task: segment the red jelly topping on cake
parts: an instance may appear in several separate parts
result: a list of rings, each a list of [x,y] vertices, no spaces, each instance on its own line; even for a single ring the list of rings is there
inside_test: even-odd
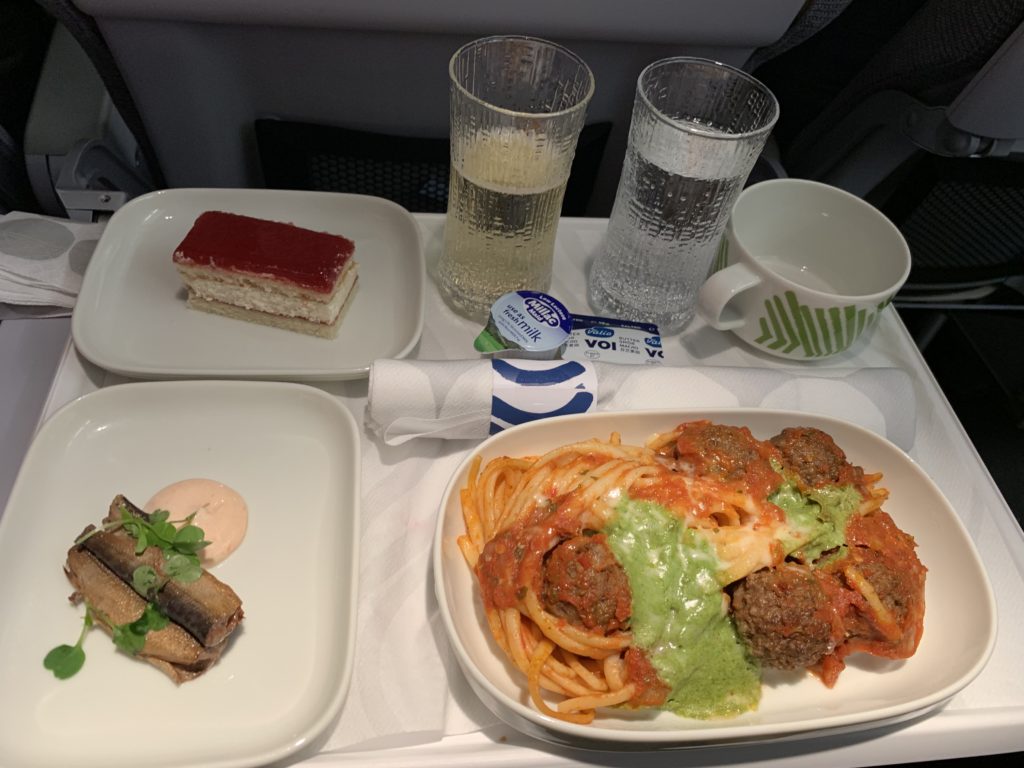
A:
[[[330,293],[354,252],[354,242],[343,237],[301,228],[293,225],[219,211],[209,211],[201,214],[174,253],[173,259],[177,263],[210,267],[227,271],[286,281],[319,293]]]

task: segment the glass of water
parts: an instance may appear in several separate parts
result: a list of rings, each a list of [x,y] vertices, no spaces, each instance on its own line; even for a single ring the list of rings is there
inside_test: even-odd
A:
[[[484,323],[493,302],[506,293],[522,289],[545,291],[550,287],[555,236],[565,189],[587,105],[594,91],[594,77],[585,63],[571,51],[545,40],[520,36],[495,36],[474,41],[457,50],[450,62],[450,122],[451,174],[443,250],[434,275],[444,301],[459,314]]]
[[[698,289],[708,275],[732,207],[758,157],[779,114],[778,102],[767,87],[741,70],[713,61],[686,56],[652,62],[639,76],[625,160],[603,248],[596,256],[589,275],[588,296],[591,307],[598,313],[619,318],[657,323],[663,335],[681,331],[693,317]]]

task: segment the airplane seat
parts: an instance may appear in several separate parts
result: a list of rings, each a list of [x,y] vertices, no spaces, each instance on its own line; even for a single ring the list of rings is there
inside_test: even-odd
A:
[[[960,338],[1004,393],[1015,423],[1024,429],[1024,373],[1018,348],[1024,329],[1024,132],[1024,91],[1020,88],[1024,62],[1024,0],[864,0],[852,3],[816,35],[758,66],[753,72],[777,92],[782,113],[775,132],[781,165],[789,175],[819,180],[845,189],[875,204],[901,229],[912,252],[910,279],[893,303],[923,352],[943,333],[939,349]],[[969,379],[977,372],[968,367],[955,375]],[[951,386],[969,388],[969,383],[950,381]]]
[[[1024,68],[1024,0],[978,0],[969,4],[953,0],[870,0],[852,4],[810,40],[759,66],[755,71],[780,97],[782,117],[776,133],[782,164],[789,175],[819,180],[845,189],[877,205],[899,226],[912,250],[913,267],[896,306],[935,310],[964,306],[1024,309],[1018,289],[1024,286],[1024,103],[1019,77]]]
[[[34,71],[16,80],[4,78],[22,88],[27,98],[17,146],[21,187],[16,207],[29,212],[88,221],[106,217],[132,197],[162,186],[162,179],[147,136],[120,73],[93,22],[73,6],[59,0],[2,0],[4,13],[13,10],[42,19],[40,33],[34,40],[38,63]],[[10,176],[0,171],[0,183]],[[5,35],[3,45],[10,45],[10,38]]]
[[[123,116],[166,187],[298,187],[374,193],[380,183],[418,210],[437,210],[447,182],[446,159],[438,159],[448,136],[448,61],[459,45],[486,34],[528,34],[561,42],[582,57],[593,69],[597,85],[571,183],[578,188],[565,199],[570,213],[602,217],[610,212],[623,159],[637,76],[642,68],[658,58],[675,55],[705,56],[740,66],[752,52],[781,38],[805,0],[707,0],[701,3],[654,0],[625,4],[612,0],[521,0],[512,6],[459,0],[322,3],[318,0],[146,0],[38,0],[43,6],[67,13],[78,26],[77,40],[99,44],[98,68],[106,83],[110,65],[117,70],[110,96],[116,104],[128,103]]]
[[[449,142],[447,137],[412,137],[379,132],[361,131],[334,126],[277,119],[258,119],[253,122],[264,185],[271,188],[342,192],[378,196],[398,203],[410,211],[443,213],[447,210],[449,175]],[[605,122],[584,125],[579,137],[561,209],[562,216],[582,216],[586,214],[611,126]]]
[[[50,42],[26,128],[24,159],[30,182],[42,214],[87,221],[105,219],[130,199],[158,187],[158,181],[146,161],[140,143],[123,118],[100,77],[82,48],[63,25],[57,24]]]
[[[53,27],[53,20],[31,0],[0,0],[0,17],[3,31],[0,35],[0,101],[0,215],[15,210],[35,212],[39,209],[32,191],[25,165],[23,146],[25,129],[34,92]]]

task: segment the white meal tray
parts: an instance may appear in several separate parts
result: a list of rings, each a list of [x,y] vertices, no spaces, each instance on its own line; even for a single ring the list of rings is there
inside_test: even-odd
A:
[[[900,366],[914,377],[917,415],[916,442],[909,456],[928,473],[956,509],[985,566],[995,594],[998,622],[997,642],[988,664],[974,681],[942,707],[919,718],[863,732],[825,737],[687,748],[685,753],[597,753],[551,746],[521,734],[504,725],[420,744],[386,749],[321,753],[306,757],[299,765],[415,766],[422,768],[556,766],[590,765],[642,767],[748,765],[758,768],[816,768],[824,764],[837,768],[891,764],[1024,751],[1024,607],[1024,535],[898,317],[891,312],[879,323],[871,348],[853,352],[837,364],[844,366]],[[604,232],[601,220],[563,220],[559,232],[555,292],[568,298],[569,311],[582,311],[586,306],[578,273]],[[122,379],[89,366],[68,344],[41,416],[44,420],[69,400]],[[424,339],[415,356],[425,359],[465,357],[454,332],[469,333],[469,325],[428,310]],[[721,347],[717,336],[698,355],[684,345],[673,351],[675,365],[697,360],[714,365],[765,365],[764,361],[738,349]],[[367,395],[351,382],[335,391],[360,422]],[[428,254],[437,248],[443,217],[418,215]],[[453,696],[448,706],[457,716],[465,706]],[[703,330],[699,328],[687,341],[701,344]],[[440,501],[445,488],[440,486],[435,497]]]
[[[1018,652],[1024,645],[1024,616],[1019,606],[1019,596],[1024,593],[1024,536],[980,462],[969,469],[975,477],[972,502],[984,511],[969,528],[989,573],[998,606],[999,629],[996,647],[988,664],[975,681],[939,710],[918,719],[857,734],[814,739],[779,740],[768,744],[695,747],[686,750],[687,765],[756,764],[760,766],[820,766],[823,751],[827,751],[829,764],[838,768],[846,766],[883,765],[1024,750],[1024,670]],[[670,753],[592,755],[588,752],[555,747],[532,739],[502,725],[486,731],[448,737],[439,741],[394,749],[323,754],[299,764],[382,766],[561,766],[590,764],[661,767],[677,764],[681,756]],[[119,379],[110,375],[86,367],[70,344],[57,372],[42,418],[47,418],[65,402]]]

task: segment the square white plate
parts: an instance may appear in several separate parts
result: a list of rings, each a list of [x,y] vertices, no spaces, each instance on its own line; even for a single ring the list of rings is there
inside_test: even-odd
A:
[[[374,358],[404,358],[415,345],[422,331],[425,278],[425,263],[418,224],[404,208],[382,198],[322,192],[231,189],[170,189],[134,198],[111,217],[93,254],[72,317],[72,336],[80,353],[98,366],[123,375],[142,378],[270,378],[292,380],[339,380],[365,377]],[[353,239],[359,279],[336,338],[329,340],[187,309],[185,288],[172,262],[172,254],[201,212],[219,210],[284,222]]]
[[[995,604],[989,580],[972,541],[948,501],[918,465],[892,443],[863,428],[835,419],[803,413],[752,409],[584,414],[540,420],[497,433],[466,458],[451,480],[441,504],[433,556],[436,594],[448,636],[472,687],[493,712],[514,727],[530,735],[557,744],[606,750],[671,749],[692,746],[815,736],[899,722],[939,706],[974,679],[989,659],[996,639]],[[831,434],[850,460],[868,472],[883,472],[881,483],[891,494],[884,507],[898,525],[916,539],[920,559],[927,569],[925,628],[917,653],[907,661],[890,661],[860,654],[847,657],[847,667],[832,690],[811,676],[766,675],[759,709],[732,719],[696,720],[679,717],[669,712],[604,709],[590,725],[568,723],[540,714],[528,701],[523,676],[506,659],[491,637],[480,602],[476,581],[455,541],[465,531],[459,498],[473,457],[540,455],[559,446],[620,431],[623,443],[642,445],[645,439],[685,421],[702,418],[750,428],[755,437],[765,440],[788,426],[817,427]]]
[[[358,536],[359,446],[355,420],[338,400],[306,384],[266,382],[195,381],[124,384],[103,389],[71,402],[43,425],[25,458],[0,526],[0,765],[39,768],[159,768],[184,765],[222,768],[265,764],[294,754],[328,728],[339,712],[349,685],[354,651]],[[242,598],[245,618],[219,662],[201,677],[178,686],[150,665],[121,654],[103,632],[94,628],[85,639],[86,664],[76,676],[61,682],[41,666],[44,655],[55,645],[75,643],[84,612],[67,601],[73,589],[62,571],[68,547],[87,524],[99,522],[118,492],[141,506],[161,487],[193,476],[219,480],[241,493],[249,508],[248,532],[240,548],[212,571]]]

